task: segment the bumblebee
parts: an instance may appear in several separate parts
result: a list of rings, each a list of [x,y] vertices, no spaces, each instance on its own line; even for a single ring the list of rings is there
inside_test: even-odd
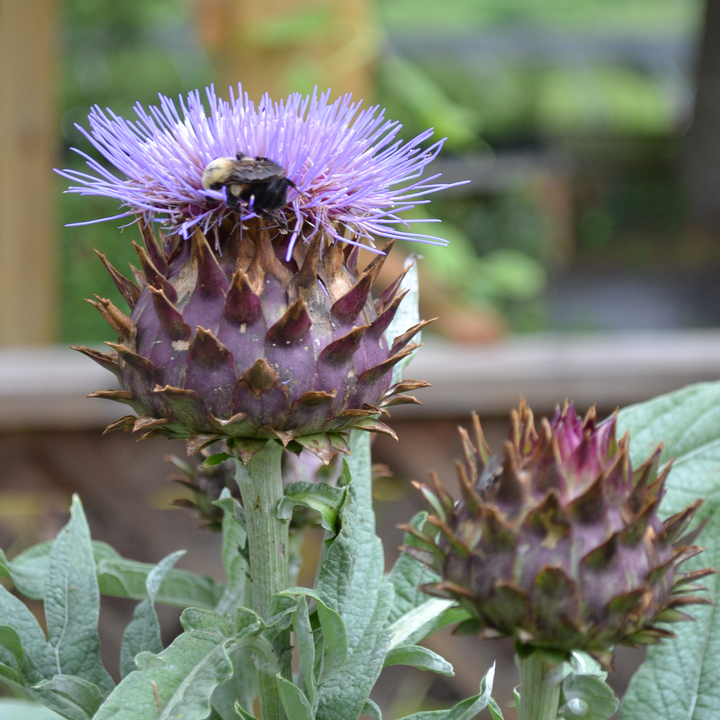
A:
[[[289,187],[297,188],[295,183],[286,177],[283,168],[276,162],[264,157],[251,158],[239,151],[235,158],[223,157],[212,160],[206,167],[202,176],[202,185],[205,190],[219,190],[223,187],[227,187],[227,204],[238,212],[240,201],[248,204],[255,213],[278,222],[283,228],[287,229],[287,223],[278,210],[287,204],[287,192]]]

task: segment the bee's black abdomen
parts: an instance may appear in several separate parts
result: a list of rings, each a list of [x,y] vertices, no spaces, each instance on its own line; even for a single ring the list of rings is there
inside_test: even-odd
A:
[[[249,205],[255,213],[274,220],[286,229],[287,224],[279,210],[287,204],[287,192],[289,187],[296,187],[294,182],[286,177],[283,167],[278,163],[266,157],[258,156],[253,159],[241,152],[237,152],[235,159],[219,158],[208,164],[203,175],[203,186],[208,189],[218,190],[223,187],[227,187],[227,205],[240,212],[240,201]]]
[[[239,195],[239,199],[249,203],[254,195],[253,209],[258,213],[267,212],[271,212],[281,209],[287,202],[287,190],[291,183],[287,179],[283,177],[271,181],[267,183],[252,183],[245,186]]]

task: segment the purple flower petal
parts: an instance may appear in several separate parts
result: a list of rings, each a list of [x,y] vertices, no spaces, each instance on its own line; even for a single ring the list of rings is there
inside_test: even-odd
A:
[[[298,188],[288,190],[288,204],[296,216],[288,255],[304,222],[326,231],[334,239],[351,242],[337,232],[339,227],[346,227],[372,249],[375,237],[406,239],[435,244],[447,244],[442,238],[392,228],[397,222],[410,229],[410,225],[396,215],[426,201],[427,195],[457,184],[436,183],[439,175],[421,179],[425,166],[438,155],[444,140],[424,149],[420,146],[433,135],[430,129],[406,143],[395,138],[402,125],[386,119],[378,106],[363,110],[346,95],[330,103],[329,92],[304,97],[297,93],[276,104],[266,94],[256,108],[239,85],[237,99],[230,88],[230,102],[218,98],[212,86],[206,89],[209,112],[203,106],[199,90],[179,98],[180,112],[169,98],[160,95],[160,106],[135,106],[137,121],[129,121],[95,105],[88,117],[91,130],[79,129],[98,152],[127,178],[122,180],[84,152],[74,150],[85,158],[91,174],[68,169],[56,172],[75,183],[67,192],[118,198],[126,211],[107,220],[138,214],[158,216],[167,231],[187,235],[197,226],[207,233],[234,212],[226,203],[222,192],[202,190],[201,178],[205,166],[216,157],[234,157],[239,150],[247,155],[268,157],[279,163]]]

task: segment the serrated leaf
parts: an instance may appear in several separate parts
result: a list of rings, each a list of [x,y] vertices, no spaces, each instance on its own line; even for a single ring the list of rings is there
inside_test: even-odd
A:
[[[449,677],[454,676],[454,672],[452,664],[430,649],[421,646],[413,645],[403,645],[390,649],[387,653],[384,663],[384,667],[395,665],[403,665],[415,667],[419,669],[435,672]]]
[[[440,578],[436,573],[406,553],[401,552],[386,579],[394,584],[395,590],[394,604],[390,617],[391,622],[395,622],[402,616],[419,606],[433,600],[428,595],[420,590],[420,586],[425,583],[437,582]],[[417,529],[422,530],[428,514],[427,512],[420,512],[413,517],[409,524]],[[403,545],[419,546],[420,541],[409,533],[405,533]]]
[[[696,622],[675,623],[672,627],[678,638],[649,647],[647,659],[634,676],[622,702],[620,720],[644,720],[650,718],[661,720],[675,720],[680,717],[696,720],[715,720],[720,701],[720,614],[714,606],[687,607]],[[683,564],[684,571],[710,566],[720,568],[720,515],[716,515],[705,530],[701,539],[707,551]],[[704,579],[703,583],[710,592],[702,594],[717,603],[720,599],[720,584],[717,574]]]
[[[298,599],[297,610],[293,617],[293,630],[296,640],[300,662],[300,671],[301,687],[304,687],[306,697],[311,707],[315,705],[315,647],[312,629],[310,622],[308,607],[305,597],[301,595]],[[330,641],[326,637],[326,642]]]
[[[238,606],[247,606],[251,604],[249,576],[249,566],[243,554],[246,548],[247,534],[244,525],[244,512],[241,505],[236,499],[231,497],[229,490],[225,488],[222,492],[220,499],[212,503],[223,509],[222,532],[222,558],[227,580],[225,589],[215,608],[216,612],[223,614],[234,611]]]
[[[44,606],[49,642],[57,668],[57,674],[75,676],[96,685],[105,696],[111,692],[114,682],[103,666],[100,656],[100,644],[97,630],[100,598],[88,525],[79,498],[74,495],[70,511],[71,515],[69,522],[58,534],[50,554],[50,561],[46,582]]]
[[[371,483],[370,435],[359,431],[352,431],[350,435],[352,454],[343,460],[343,468],[340,483],[349,486],[349,497],[342,509],[341,530],[328,546],[318,575],[317,592],[327,606],[337,611],[345,621],[349,647],[355,646],[362,636],[365,626],[373,616],[378,589],[384,567],[384,561],[381,541],[375,534],[375,518],[372,506]]]
[[[392,635],[390,643],[390,649],[404,644],[416,642],[431,632],[446,625],[459,622],[468,617],[467,611],[454,607],[455,601],[438,598],[430,598],[428,601],[414,608],[403,615],[390,625],[389,629]],[[422,632],[426,633],[418,637]]]
[[[487,707],[490,702],[495,670],[494,663],[480,682],[480,693],[459,703],[452,708],[447,710],[428,711],[415,713],[405,717],[401,720],[470,720]]]
[[[238,713],[235,707],[237,702],[246,711],[252,710],[254,700],[258,695],[258,688],[257,671],[250,652],[242,645],[228,652],[233,666],[233,675],[218,686],[212,694],[211,700],[214,710],[225,720],[237,720]]]
[[[673,466],[666,483],[667,494],[660,507],[661,516],[668,516],[680,511],[699,498],[706,499],[706,506],[701,509],[700,516],[705,517],[720,504],[720,383],[700,383],[621,410],[618,416],[618,437],[630,430],[630,457],[635,469],[655,451],[659,443],[664,443],[661,459],[662,464],[674,457]]]
[[[286,713],[287,717],[293,720],[314,720],[312,709],[308,700],[300,689],[295,685],[278,674],[276,678],[281,701]]]
[[[55,659],[47,642],[44,632],[31,612],[20,600],[7,591],[4,587],[0,586],[0,624],[12,628],[17,634],[21,642],[24,656],[22,669],[20,673],[22,686],[29,687],[45,679],[49,679],[58,672]],[[17,682],[16,675],[17,671],[13,669],[17,656],[7,650],[3,649],[0,659],[7,667],[12,673],[5,671],[0,672],[3,678],[12,682]]]
[[[157,603],[184,608],[189,607],[196,607],[213,610],[224,593],[224,587],[207,576],[199,576],[185,570],[171,570],[161,585],[156,598]],[[145,582],[154,565],[126,559],[102,560],[97,567],[99,588],[102,594],[111,596],[137,600],[143,600],[146,592]]]
[[[233,649],[233,643],[229,642],[218,646],[208,653],[201,662],[196,664],[185,677],[169,699],[160,716],[161,720],[205,720],[211,708],[210,699],[215,689],[224,681],[232,676],[233,669],[228,650]]]
[[[353,430],[350,435],[351,455],[343,460],[343,470],[339,485],[348,487],[348,498],[340,513],[340,530],[327,547],[318,577],[317,592],[327,606],[339,613],[345,625],[348,642],[348,653],[346,661],[334,676],[324,681],[318,688],[317,720],[356,720],[365,705],[382,665],[390,637],[385,628],[394,593],[392,585],[383,580],[384,559],[382,545],[375,533],[375,518],[372,506],[370,442],[369,434]]]
[[[379,587],[373,615],[370,621],[365,627],[365,633],[357,644],[351,647],[347,660],[337,673],[320,685],[318,691],[319,699],[316,720],[356,720],[364,707],[380,673],[383,661],[387,651],[390,635],[385,629],[389,612],[392,604],[393,588],[389,583],[383,582]]]
[[[166,575],[179,559],[186,553],[183,549],[169,555],[159,562],[148,575],[146,582],[147,598],[138,604],[134,610],[133,619],[126,628],[121,646],[120,673],[123,678],[136,669],[134,659],[140,652],[147,651],[154,653],[162,652],[162,646],[160,626],[154,607],[154,602],[162,582]]]
[[[294,595],[284,592],[274,594],[271,598],[270,610],[266,625],[276,627],[281,630],[287,629],[292,622],[292,614],[297,610],[297,599]]]
[[[9,666],[1,662],[0,663],[0,679],[4,684],[17,691],[21,695],[27,691],[28,684],[24,680],[20,672]]]
[[[94,720],[159,720],[205,720],[211,712],[210,699],[215,689],[232,675],[233,669],[229,654],[242,644],[260,632],[260,623],[253,624],[251,613],[243,615],[244,629],[241,631],[225,618],[211,611],[190,608],[184,611],[181,620],[186,631],[165,650],[158,654],[142,653],[136,658],[137,669],[125,678],[100,708]]]
[[[291,520],[293,507],[297,505],[309,508],[319,514],[322,527],[329,532],[331,537],[335,535],[338,514],[345,499],[346,492],[344,488],[334,487],[322,482],[297,482],[286,485],[284,492],[284,496],[278,508],[278,518]]]
[[[699,540],[707,551],[683,564],[683,571],[711,567],[720,568],[720,518],[717,513],[720,502],[720,383],[701,383],[622,410],[618,418],[618,432],[631,429],[630,450],[633,467],[638,467],[662,440],[665,444],[660,462],[676,458],[666,482],[666,496],[658,510],[665,517],[678,512],[701,496],[707,499],[698,516],[705,517],[715,515]],[[665,720],[683,717],[699,720],[715,719],[720,702],[720,685],[717,681],[720,670],[720,615],[713,606],[689,606],[688,610],[696,622],[672,624],[678,638],[649,648],[647,660],[634,677],[623,700],[621,711],[621,720],[638,720],[650,717]],[[701,595],[718,602],[720,595],[718,576],[712,576],[702,581],[710,592]]]
[[[94,684],[78,677],[65,675],[56,675],[51,680],[42,682],[36,687],[44,703],[57,712],[70,720],[91,720],[104,700],[104,696],[100,689]]]
[[[18,591],[26,597],[37,600],[45,599],[45,582],[48,570],[50,553],[53,546],[53,541],[38,544],[29,548],[15,557],[7,566],[7,573]],[[93,557],[96,565],[104,560],[113,559],[119,559],[120,555],[108,544],[92,540]]]
[[[574,671],[578,675],[592,675],[597,677],[604,681],[607,678],[608,674],[602,667],[599,662],[586,653],[581,651],[572,651],[570,659],[570,663],[566,663],[569,673]]]
[[[38,703],[24,700],[7,698],[0,698],[0,717],[7,720],[61,720],[61,716],[55,712]]]
[[[237,702],[235,705],[235,710],[236,714],[244,720],[258,720],[253,715],[248,712]]]
[[[93,541],[92,548],[96,566],[99,590],[103,595],[143,601],[146,592],[145,581],[155,565],[122,558],[113,548],[105,543]],[[156,602],[183,608],[192,606],[214,609],[224,590],[223,586],[206,576],[199,576],[185,570],[173,570],[168,574],[157,595]],[[10,576],[19,592],[30,599],[43,600],[45,595],[45,579],[49,565],[49,558],[53,543],[49,542],[36,545],[21,553],[9,563]]]
[[[280,593],[276,594],[274,598],[280,599],[284,596],[293,598],[295,603],[292,612],[297,613],[298,601],[294,597],[299,595],[313,598],[315,602],[315,608],[323,635],[322,671],[319,680],[324,681],[333,675],[344,663],[348,653],[348,641],[345,623],[340,614],[328,606],[323,600],[319,592],[306,588],[290,588]]]
[[[17,631],[12,627],[4,625],[0,625],[0,661],[17,671],[20,672],[24,664],[25,656],[20,637]]]

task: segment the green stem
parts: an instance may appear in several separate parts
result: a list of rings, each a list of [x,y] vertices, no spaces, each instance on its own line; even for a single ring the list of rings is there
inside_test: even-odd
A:
[[[562,676],[558,665],[547,661],[538,652],[534,652],[527,657],[519,660],[520,676],[520,699],[519,720],[557,720]]]
[[[278,442],[270,441],[244,466],[238,459],[236,478],[242,497],[243,506],[245,511],[249,553],[253,609],[266,621],[270,615],[271,596],[289,587],[288,562],[289,522],[278,518],[278,506],[283,497],[283,488],[281,470],[282,447]],[[286,720],[278,692],[275,675],[279,672],[286,676],[291,672],[290,667],[291,647],[289,630],[277,634],[273,639],[275,662],[258,661],[258,674],[262,720]]]

